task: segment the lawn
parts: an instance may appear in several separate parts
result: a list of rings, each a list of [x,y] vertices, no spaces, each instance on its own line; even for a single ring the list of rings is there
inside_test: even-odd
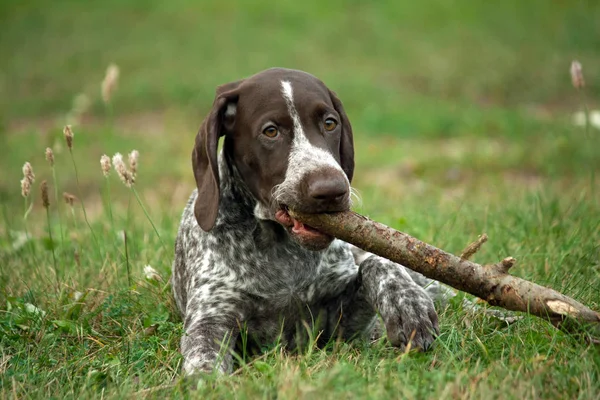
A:
[[[239,357],[238,368],[231,377],[206,376],[200,383],[180,377],[179,339],[183,330],[168,284],[179,217],[194,184],[189,157],[195,132],[213,101],[215,87],[274,65],[301,69],[317,75],[340,95],[354,127],[357,168],[353,185],[362,195],[356,211],[456,254],[484,231],[491,238],[473,260],[485,264],[513,255],[518,261],[512,273],[554,288],[600,311],[600,129],[573,124],[573,113],[600,107],[600,4],[590,1],[405,1],[292,1],[268,2],[171,0],[37,1],[4,0],[0,5],[0,171],[0,398],[128,398],[132,397],[265,398],[598,398],[600,391],[600,347],[529,316],[509,326],[488,316],[466,312],[457,301],[440,310],[441,334],[434,349],[426,353],[403,353],[385,343],[336,343],[294,354],[272,345],[258,358]],[[113,171],[105,178],[100,167],[101,155],[127,154],[135,148],[141,154],[134,188],[125,187]],[[120,67],[119,82],[108,103],[103,102],[99,88],[110,63]],[[573,88],[568,69],[573,58],[581,61],[587,85],[582,91]],[[36,179],[28,199],[21,196],[22,165],[32,164]],[[71,122],[75,135],[71,152],[64,140],[62,127]],[[43,208],[39,184],[48,181],[50,208]],[[50,146],[56,160],[52,169],[43,154]],[[63,201],[64,191],[77,197],[72,206]],[[149,264],[157,273],[148,277],[144,270]]]

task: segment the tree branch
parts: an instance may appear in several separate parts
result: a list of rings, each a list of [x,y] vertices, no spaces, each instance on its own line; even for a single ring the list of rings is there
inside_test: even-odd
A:
[[[424,242],[353,212],[347,212],[327,214],[304,214],[289,210],[291,216],[314,228],[375,254],[401,264],[432,279],[439,281],[487,301],[490,305],[502,307],[509,310],[525,312],[550,321],[554,326],[558,326],[569,316],[578,321],[600,324],[600,313],[594,311],[580,303],[554,290],[511,275],[507,272],[516,262],[515,258],[509,257],[496,264],[488,265],[481,265],[443,251]]]
[[[487,242],[488,238],[487,234],[484,233],[474,242],[465,248],[461,254],[460,258],[466,260],[467,260],[478,251],[485,242]]]

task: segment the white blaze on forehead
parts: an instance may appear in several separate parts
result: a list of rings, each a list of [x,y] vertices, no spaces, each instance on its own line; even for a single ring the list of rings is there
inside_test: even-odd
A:
[[[304,142],[308,143],[308,141],[303,130],[301,123],[300,118],[294,104],[293,97],[293,91],[291,83],[288,81],[281,81],[282,93],[287,105],[288,111],[293,122],[294,134],[294,146],[298,146],[300,143]]]
[[[287,105],[288,111],[293,123],[293,142],[289,157],[289,161],[288,170],[286,175],[290,176],[290,170],[294,171],[294,175],[302,175],[306,172],[317,169],[321,166],[332,166],[341,171],[341,168],[331,153],[323,149],[314,146],[308,141],[301,123],[300,117],[295,106],[293,96],[293,89],[290,81],[281,81],[282,93]]]

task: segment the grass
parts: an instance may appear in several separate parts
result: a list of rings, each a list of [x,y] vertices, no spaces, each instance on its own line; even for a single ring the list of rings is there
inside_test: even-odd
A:
[[[167,284],[180,212],[193,186],[189,158],[194,133],[212,102],[215,86],[273,65],[301,68],[316,74],[341,96],[355,128],[357,168],[354,184],[363,197],[357,211],[456,254],[484,231],[491,237],[474,261],[491,263],[510,255],[518,259],[514,274],[552,287],[596,309],[600,309],[599,132],[571,125],[571,113],[584,109],[579,95],[571,86],[567,68],[574,57],[582,62],[587,83],[585,98],[591,110],[598,105],[600,8],[595,2],[506,1],[498,4],[470,1],[433,0],[429,2],[304,2],[241,2],[139,1],[43,2],[7,0],[0,5],[0,53],[11,55],[0,60],[0,192],[2,219],[0,245],[0,398],[154,397],[316,398],[597,398],[600,388],[600,349],[530,316],[508,327],[486,316],[468,314],[455,302],[440,311],[441,335],[434,350],[424,354],[403,354],[382,341],[370,345],[335,343],[324,349],[311,348],[300,354],[289,354],[275,346],[256,358],[242,359],[235,375],[195,382],[180,377],[179,339],[183,329]],[[105,181],[99,163],[101,154],[127,153],[134,149],[140,150],[140,164],[134,192],[122,185],[113,171]],[[74,126],[73,162],[62,136],[62,124],[73,115],[73,99],[84,93],[91,105]],[[34,205],[26,221],[18,183],[24,161],[31,161],[36,177],[31,200]],[[100,82],[109,63],[118,63],[122,75],[109,109],[100,99]],[[39,185],[45,179],[50,187],[49,223],[41,203]],[[55,170],[43,160],[46,146],[55,150]],[[72,208],[60,199],[62,191],[78,196]],[[161,277],[146,279],[144,266],[151,265]],[[86,225],[81,200],[90,224]]]

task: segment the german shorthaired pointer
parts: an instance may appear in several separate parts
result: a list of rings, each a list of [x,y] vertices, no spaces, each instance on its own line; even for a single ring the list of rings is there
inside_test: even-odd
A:
[[[372,337],[381,316],[390,342],[393,346],[426,349],[431,346],[438,331],[438,319],[432,299],[442,289],[439,284],[389,261],[354,248],[292,218],[287,209],[311,213],[346,211],[351,207],[351,182],[354,170],[354,155],[352,129],[341,102],[320,80],[305,72],[277,68],[264,71],[249,78],[218,87],[213,107],[197,134],[192,155],[193,170],[197,186],[184,210],[176,243],[172,282],[175,300],[183,316],[185,333],[181,341],[184,373],[219,371],[224,373],[232,371],[232,352],[244,334],[246,343],[270,344],[279,341],[290,349],[306,344],[311,332],[321,345],[333,338]],[[224,135],[223,149],[217,157],[218,139]]]

